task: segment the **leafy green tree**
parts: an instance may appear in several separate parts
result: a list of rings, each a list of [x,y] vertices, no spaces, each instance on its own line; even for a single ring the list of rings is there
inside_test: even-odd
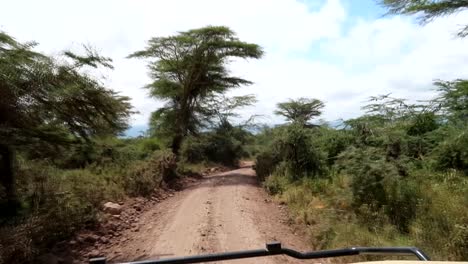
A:
[[[377,120],[379,119],[383,122],[395,122],[401,120],[406,117],[410,114],[415,111],[416,106],[407,104],[405,99],[395,98],[390,96],[390,94],[385,94],[387,95],[371,96],[369,99],[368,104],[362,107],[363,110],[365,110],[368,116],[371,116]]]
[[[291,99],[286,102],[282,102],[277,104],[277,109],[274,113],[278,115],[284,116],[287,120],[293,123],[297,123],[307,127],[311,124],[307,123],[312,119],[321,115],[323,107],[325,106],[323,102],[317,99],[307,98],[300,98],[296,100]]]
[[[449,15],[466,9],[468,8],[468,0],[378,0],[382,5],[387,8],[390,14],[421,14],[420,19],[421,23],[425,23],[429,22],[438,17]],[[463,37],[468,36],[468,24],[458,31],[458,36]]]
[[[8,210],[14,213],[17,203],[14,172],[15,168],[15,150],[19,148],[27,148],[39,142],[55,145],[65,145],[89,140],[94,136],[113,134],[119,133],[127,127],[127,119],[131,113],[130,109],[129,98],[121,96],[106,88],[97,80],[90,75],[83,73],[82,69],[86,66],[94,68],[100,66],[111,67],[109,59],[101,56],[87,47],[85,56],[80,56],[67,51],[60,61],[36,52],[32,50],[36,43],[20,43],[5,33],[0,34],[0,154],[1,158],[0,167],[0,178]]]
[[[456,122],[460,121],[465,124],[468,122],[468,80],[463,80],[459,79],[454,81],[438,81],[434,84],[439,88],[440,96],[434,101],[439,104],[443,111],[443,114],[452,121]]]
[[[183,140],[187,135],[196,135],[199,130],[207,124],[207,120],[211,118],[213,114],[203,103],[225,93],[232,88],[250,84],[250,81],[230,75],[226,66],[231,58],[260,58],[263,53],[261,48],[257,45],[240,41],[232,30],[226,27],[207,26],[203,28],[186,31],[173,36],[151,38],[146,49],[130,54],[130,58],[150,59],[148,65],[153,82],[145,87],[149,89],[152,97],[164,101],[165,105],[152,113],[150,123],[153,130],[172,139],[171,147],[174,154],[178,154]]]

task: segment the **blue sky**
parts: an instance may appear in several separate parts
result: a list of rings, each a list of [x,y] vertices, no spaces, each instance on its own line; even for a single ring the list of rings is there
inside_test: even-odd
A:
[[[261,122],[272,124],[284,122],[281,118],[272,114],[276,104],[290,98],[311,97],[323,100],[326,104],[322,118],[326,120],[347,119],[362,114],[361,105],[370,96],[387,93],[412,100],[434,97],[433,79],[468,78],[468,39],[454,38],[455,31],[468,20],[467,12],[440,19],[423,27],[414,22],[414,17],[384,16],[385,11],[372,0],[195,0],[99,0],[66,1],[58,0],[16,0],[3,3],[0,13],[0,30],[5,31],[22,41],[34,40],[39,42],[38,50],[54,55],[65,49],[79,50],[82,43],[92,44],[104,55],[114,59],[114,70],[97,72],[107,86],[132,98],[132,103],[138,112],[131,118],[132,134],[136,134],[147,126],[149,114],[163,104],[149,97],[142,87],[149,82],[144,61],[125,59],[128,54],[144,47],[147,39],[156,36],[163,36],[190,29],[210,25],[225,25],[236,31],[241,39],[261,45],[267,54],[259,61],[235,61],[230,66],[232,73],[253,81],[253,85],[234,90],[229,95],[253,94],[257,95],[258,103],[241,111],[242,117],[247,118],[254,113],[262,115]]]
[[[369,20],[372,20],[380,18],[386,13],[385,9],[378,5],[376,0],[345,0],[341,2],[350,15],[351,19],[350,23],[352,23],[352,19],[361,18]]]

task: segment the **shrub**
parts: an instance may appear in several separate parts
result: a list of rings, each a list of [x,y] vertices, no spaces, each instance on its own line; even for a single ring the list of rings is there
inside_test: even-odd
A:
[[[126,178],[126,188],[129,194],[137,196],[137,195],[148,196],[153,192],[155,188],[159,187],[163,181],[167,181],[176,178],[176,159],[174,154],[169,151],[155,151],[148,160],[136,162],[132,165],[128,171],[128,174]]]
[[[273,195],[277,194],[281,194],[286,190],[289,183],[288,179],[282,175],[273,174],[273,175],[267,178],[263,184],[267,191],[268,192]]]
[[[271,175],[275,169],[277,164],[280,162],[280,159],[277,154],[276,154],[269,150],[267,150],[258,154],[256,158],[255,166],[256,174],[258,178],[260,181],[264,181],[267,177]]]
[[[154,138],[140,138],[142,139],[138,139],[138,144],[141,152],[145,154],[149,155],[157,150],[160,150],[161,148],[161,144],[158,139]]]
[[[318,144],[313,139],[313,132],[314,128],[305,128],[299,125],[294,124],[284,127],[277,128],[274,135],[270,146],[258,154],[256,162],[256,170],[260,180],[262,180],[278,169],[276,165],[281,164],[282,175],[286,175],[292,178],[292,180],[298,180],[304,177],[319,177],[324,175],[326,171],[325,158],[325,153],[320,149]]]
[[[248,153],[244,149],[244,145],[247,138],[247,132],[242,129],[237,127],[233,127],[229,125],[224,125],[226,126],[216,128],[214,131],[206,132],[196,137],[190,137],[186,139],[182,145],[181,152],[181,156],[184,161],[190,163],[195,163],[204,161],[224,164],[230,166],[237,165],[237,162],[243,157],[247,157]]]
[[[129,157],[127,161],[115,162],[102,161],[102,157],[84,168],[64,170],[56,167],[52,161],[33,161],[20,158],[18,162],[17,180],[18,190],[22,207],[19,215],[15,218],[6,218],[0,217],[0,263],[20,263],[34,260],[36,256],[51,248],[54,243],[68,238],[76,231],[85,227],[93,226],[96,222],[102,203],[106,201],[114,201],[122,199],[127,193],[133,195],[147,195],[160,185],[162,178],[170,178],[175,171],[175,159],[172,153],[163,151],[156,151],[150,158],[144,161],[136,161],[129,165],[136,157]],[[115,161],[121,159],[132,151],[121,151],[129,145],[124,144],[117,147],[117,151],[108,156]]]
[[[370,213],[362,213],[369,209],[371,214],[377,214],[384,213],[393,224],[402,232],[409,232],[409,226],[414,218],[419,201],[420,195],[420,191],[417,185],[410,179],[401,176],[399,167],[393,162],[386,161],[383,154],[380,150],[374,148],[360,149],[351,148],[340,157],[340,166],[343,171],[352,176],[352,182],[351,187],[353,195],[353,206],[356,210],[358,216],[362,216],[362,219],[370,221],[366,223],[373,226],[374,222],[371,217],[367,217]]]
[[[415,136],[423,135],[429,132],[436,130],[439,126],[436,116],[433,112],[428,112],[424,113],[418,114],[412,118],[409,124],[406,129],[408,135]]]
[[[319,145],[320,149],[326,153],[326,164],[330,167],[335,163],[339,156],[339,154],[346,150],[350,146],[351,146],[354,141],[353,135],[349,131],[345,130],[338,130],[327,128],[321,128],[315,135],[317,144]]]
[[[98,211],[103,201],[120,199],[125,195],[122,180],[115,172],[117,168],[101,168],[98,174],[94,168],[67,170],[58,169],[49,163],[20,160],[17,174],[20,198],[22,205],[22,209],[16,218],[3,219],[0,231],[0,255],[4,263],[19,263],[32,260],[36,255],[50,248],[56,242],[68,238],[77,230],[95,223]]]
[[[188,137],[183,143],[181,149],[181,156],[184,161],[190,163],[195,163],[204,161],[206,158],[204,155],[207,150],[209,143],[210,142],[206,139],[201,137],[197,138],[193,137]]]
[[[455,169],[464,171],[467,176],[468,174],[468,128],[466,127],[459,129],[450,129],[446,135],[446,139],[438,145],[435,148],[432,155],[435,161],[436,168],[440,170]]]
[[[291,125],[280,130],[279,138],[275,141],[274,145],[281,158],[287,165],[294,179],[299,179],[305,176],[315,176],[315,177],[323,175],[325,171],[325,159],[324,154],[312,140],[312,129],[306,128],[296,125]]]

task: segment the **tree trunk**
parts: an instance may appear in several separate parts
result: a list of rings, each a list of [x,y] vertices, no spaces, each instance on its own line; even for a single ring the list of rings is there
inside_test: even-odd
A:
[[[16,214],[18,207],[19,202],[16,191],[15,176],[15,167],[14,169],[15,155],[14,150],[9,146],[0,144],[0,183],[3,187],[5,192],[6,198],[4,210],[7,215],[12,215]]]
[[[171,149],[174,154],[178,158],[183,138],[181,135],[175,135],[172,141]]]

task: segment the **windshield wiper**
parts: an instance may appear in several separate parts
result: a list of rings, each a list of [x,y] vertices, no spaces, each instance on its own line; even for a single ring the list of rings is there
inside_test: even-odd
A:
[[[431,259],[422,251],[415,247],[356,247],[340,249],[308,252],[303,253],[289,248],[283,248],[279,242],[274,242],[266,244],[266,249],[262,249],[241,251],[189,256],[163,259],[138,261],[121,263],[122,264],[182,264],[207,262],[229,260],[238,259],[259,257],[279,255],[286,255],[298,259],[309,259],[326,258],[347,256],[360,255],[396,255],[415,256],[422,261],[427,261]],[[108,262],[104,256],[103,257],[90,259],[90,264],[105,264]]]

